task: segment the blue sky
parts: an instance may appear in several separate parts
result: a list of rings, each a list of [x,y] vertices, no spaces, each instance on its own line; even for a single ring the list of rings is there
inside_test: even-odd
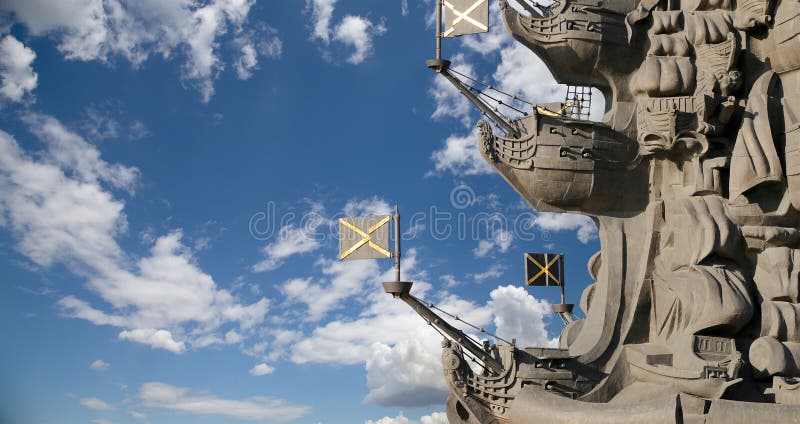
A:
[[[479,157],[473,127],[479,116],[453,89],[423,66],[433,53],[432,1],[311,0],[307,1],[189,0],[3,0],[0,4],[0,324],[6,341],[0,357],[0,422],[18,423],[213,423],[248,422],[426,424],[444,423],[445,388],[439,363],[439,336],[407,308],[381,291],[380,282],[394,277],[389,261],[337,261],[336,217],[385,213],[399,203],[404,231],[404,277],[415,281],[414,292],[469,320],[527,344],[551,344],[561,327],[546,303],[558,301],[558,290],[523,286],[522,253],[530,250],[567,253],[567,297],[575,304],[589,279],[584,263],[599,248],[594,223],[577,215],[535,214]],[[445,41],[445,53],[459,69],[537,102],[562,101],[564,93],[538,59],[505,35],[494,4],[492,33]]]

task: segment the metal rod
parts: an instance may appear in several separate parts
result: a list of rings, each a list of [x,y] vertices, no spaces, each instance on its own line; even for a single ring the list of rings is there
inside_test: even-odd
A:
[[[549,254],[545,252],[544,257],[544,264],[546,268],[545,269],[549,268]],[[550,283],[549,272],[545,272],[544,274],[545,278],[545,286],[549,286]]]
[[[560,256],[559,267],[559,271],[561,295],[561,304],[565,304],[565,284],[564,267],[565,257],[563,253]]]
[[[506,136],[515,138],[519,137],[519,131],[515,128],[506,120],[501,117],[496,113],[480,99],[473,94],[469,89],[465,87],[463,83],[451,74],[447,68],[444,68],[439,72],[448,79],[461,93],[484,113],[497,123],[506,132]]]
[[[441,59],[442,47],[442,0],[436,0],[436,17],[436,59]]]
[[[395,222],[395,261],[396,281],[399,282],[401,281],[401,237],[400,222],[399,207],[400,206],[396,205],[394,218]]]

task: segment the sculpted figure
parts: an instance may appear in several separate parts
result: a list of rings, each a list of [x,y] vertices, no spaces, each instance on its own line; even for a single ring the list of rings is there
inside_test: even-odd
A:
[[[450,423],[619,422],[750,422],[768,417],[777,422],[796,422],[800,413],[800,238],[800,4],[797,0],[559,0],[540,14],[530,7],[525,15],[500,0],[508,31],[543,60],[559,83],[598,88],[605,96],[606,111],[601,123],[538,112],[514,122],[515,136],[495,135],[487,121],[480,122],[480,149],[487,160],[535,210],[579,213],[592,217],[599,227],[601,250],[589,263],[594,280],[580,300],[586,318],[569,323],[561,334],[559,349],[532,348],[500,345],[493,355],[504,371],[476,373],[465,364],[462,348],[449,342],[444,345],[445,376],[453,391],[447,407]]]

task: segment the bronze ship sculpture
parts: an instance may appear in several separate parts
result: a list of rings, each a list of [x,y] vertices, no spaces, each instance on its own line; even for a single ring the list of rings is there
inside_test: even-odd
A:
[[[605,423],[703,423],[800,422],[800,61],[800,0],[560,0],[547,7],[528,7],[524,14],[500,0],[505,24],[513,37],[541,58],[559,83],[597,88],[605,97],[606,111],[601,123],[538,107],[522,119],[504,120],[471,98],[505,133],[495,133],[488,121],[479,121],[479,147],[486,161],[537,211],[571,212],[590,216],[598,225],[601,249],[588,263],[594,283],[585,288],[579,304],[586,318],[574,319],[568,309],[558,310],[567,319],[557,348],[519,347],[513,342],[480,345],[441,318],[430,306],[410,293],[411,283],[385,282],[386,291],[404,301],[446,336],[442,354],[444,376],[451,390],[446,408],[450,424]],[[448,60],[429,60],[429,68],[452,80]],[[468,366],[467,354],[484,364],[480,373]]]

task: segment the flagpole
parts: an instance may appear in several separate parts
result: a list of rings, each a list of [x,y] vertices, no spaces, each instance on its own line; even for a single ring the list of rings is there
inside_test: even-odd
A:
[[[436,0],[436,59],[439,60],[441,59],[442,43],[442,0]]]
[[[564,267],[565,257],[563,253],[560,253],[561,257],[559,263],[559,272],[561,295],[561,303],[565,305],[565,282]]]
[[[401,256],[401,238],[400,223],[399,206],[395,204],[395,212],[394,216],[395,224],[395,261],[396,281],[399,282],[401,281],[401,270],[400,266]]]

